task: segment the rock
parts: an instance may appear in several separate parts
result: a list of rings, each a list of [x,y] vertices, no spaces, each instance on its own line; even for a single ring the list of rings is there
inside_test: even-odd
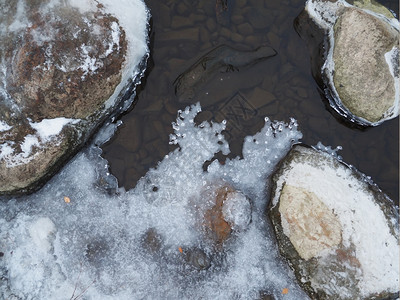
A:
[[[296,22],[296,27],[303,38],[307,39],[311,47],[312,56],[321,56],[313,59],[317,62],[312,68],[319,67],[319,71],[314,70],[313,74],[324,90],[332,108],[351,122],[364,126],[375,126],[398,115],[399,109],[398,105],[400,92],[399,79],[399,37],[400,25],[390,12],[382,6],[366,0],[362,3],[356,2],[359,7],[353,6],[342,0],[333,1],[309,0],[306,5],[305,11],[299,16]],[[324,32],[324,40],[314,41],[321,38],[320,29]],[[327,51],[323,51],[323,47],[327,47]]]
[[[187,264],[193,267],[198,270],[205,270],[211,267],[211,260],[203,250],[198,248],[191,248],[183,251],[184,257],[186,264]]]
[[[276,51],[270,47],[266,46],[259,47],[253,51],[240,51],[232,48],[226,45],[222,45],[213,49],[202,57],[192,66],[178,77],[175,81],[175,92],[180,102],[191,102],[196,97],[197,91],[209,81],[217,71],[230,72],[249,66],[276,55]]]
[[[248,23],[243,23],[237,26],[238,31],[241,35],[246,36],[250,35],[254,33],[254,31],[250,24]]]
[[[328,153],[297,145],[282,162],[273,177],[272,197],[269,213],[277,238],[280,252],[292,268],[299,283],[312,299],[369,299],[373,297],[380,299],[396,295],[399,290],[399,269],[398,209],[386,195],[364,175],[342,163],[334,156],[334,152]]]
[[[205,233],[205,237],[219,248],[231,237],[232,232],[242,232],[246,230],[251,221],[251,205],[249,199],[242,193],[227,185],[217,187],[215,186],[205,192],[204,196],[210,199],[211,206],[204,211],[204,215],[201,217],[202,221],[202,227]]]
[[[33,191],[41,185],[57,171],[88,139],[119,104],[129,105],[129,97],[141,75],[135,75],[141,61],[143,67],[147,54],[147,10],[143,3],[139,5],[128,5],[127,9],[139,9],[143,11],[143,21],[136,23],[137,28],[127,28],[132,24],[123,15],[120,19],[115,7],[102,5],[100,0],[97,5],[87,1],[57,4],[47,1],[42,2],[30,1],[21,9],[18,1],[10,1],[0,7],[0,13],[9,17],[1,19],[0,45],[0,58],[0,194],[20,193]]]
[[[261,10],[256,8],[257,7],[250,7],[243,10],[243,13],[246,18],[255,30],[260,30],[268,28],[273,22],[274,20],[271,14],[266,13],[265,10]],[[261,4],[262,5],[261,1],[257,1]]]
[[[394,80],[387,62],[385,54],[391,51],[394,46],[398,45],[398,33],[386,23],[357,8],[345,8],[337,20],[334,28],[335,36],[335,45],[333,53],[333,60],[335,65],[334,84],[338,94],[344,105],[352,114],[367,120],[372,123],[381,121],[389,111],[389,115],[395,116],[399,113],[392,114],[395,96],[395,87]],[[374,28],[374,33],[367,30],[364,28]]]

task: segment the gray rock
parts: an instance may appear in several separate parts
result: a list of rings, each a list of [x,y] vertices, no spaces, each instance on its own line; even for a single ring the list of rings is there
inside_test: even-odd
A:
[[[218,71],[227,72],[232,72],[252,65],[268,58],[276,55],[276,51],[270,47],[266,46],[262,46],[252,51],[240,51],[226,45],[221,45],[208,52],[202,57],[192,66],[178,77],[175,81],[175,92],[180,102],[191,102],[196,96],[199,89],[212,79],[214,74]]]
[[[391,73],[385,58],[385,53],[391,51],[394,46],[398,45],[398,32],[388,24],[364,11],[357,8],[346,8],[340,15],[334,27],[335,37],[335,44],[333,52],[333,59],[335,66],[335,72],[333,77],[334,85],[343,104],[352,114],[367,120],[372,123],[378,122],[385,118],[386,113],[392,109],[395,96],[395,88],[394,79]]]
[[[334,156],[334,152],[328,153],[297,145],[291,151],[281,164],[273,177],[272,197],[269,213],[276,234],[281,255],[286,259],[293,270],[299,283],[312,299],[371,299],[382,299],[398,295],[399,287],[399,269],[398,207],[364,175],[342,163]]]
[[[366,0],[353,6],[342,0],[333,1],[319,0],[308,0],[306,6],[305,11],[301,13],[296,22],[296,28],[302,36],[307,39],[310,47],[314,72],[314,76],[319,84],[323,88],[332,108],[343,117],[351,122],[364,126],[376,126],[384,121],[398,116],[399,110],[399,96],[400,92],[398,67],[399,55],[399,23],[386,8],[373,2]],[[321,40],[321,30],[324,34]]]
[[[0,19],[0,62],[0,194],[8,194],[29,192],[35,190],[56,172],[88,139],[94,132],[123,101],[130,103],[129,97],[141,75],[134,77],[133,70],[138,67],[141,57],[144,65],[146,52],[145,41],[144,45],[137,45],[141,50],[129,50],[131,37],[126,35],[122,22],[112,15],[100,4],[88,8],[71,6],[67,1],[55,6],[47,1],[28,1],[22,11],[17,6],[18,1],[10,1],[0,5],[0,13],[8,17]],[[145,33],[147,22],[145,17],[142,32]],[[129,62],[133,55],[141,56]],[[130,69],[132,74],[124,75]],[[143,14],[147,13],[143,5]]]

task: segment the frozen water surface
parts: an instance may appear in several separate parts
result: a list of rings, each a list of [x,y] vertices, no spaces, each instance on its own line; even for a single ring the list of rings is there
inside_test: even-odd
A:
[[[83,293],[83,299],[256,299],[261,291],[273,293],[277,299],[303,299],[307,298],[299,288],[287,266],[280,259],[269,224],[264,215],[267,202],[266,181],[276,164],[301,137],[294,119],[288,124],[266,120],[265,126],[259,133],[245,140],[243,153],[245,157],[228,160],[222,166],[215,160],[205,172],[202,165],[218,152],[229,153],[229,146],[221,133],[226,124],[204,122],[197,127],[193,121],[200,108],[198,104],[179,112],[170,141],[180,146],[164,158],[155,169],[150,169],[133,190],[116,189],[115,178],[107,173],[106,161],[99,156],[100,151],[94,144],[79,154],[40,191],[23,199],[4,200],[0,205],[0,250],[3,255],[0,259],[0,299],[68,299]],[[217,249],[204,240],[198,211],[208,208],[213,200],[206,196],[213,186],[228,184],[251,200],[251,223],[247,225],[249,208],[233,198],[224,213],[241,226],[226,243],[222,249]],[[197,264],[205,268],[194,267],[186,253],[197,256]],[[109,127],[103,131],[109,136],[113,128]],[[100,135],[94,143],[100,143],[105,138]],[[289,294],[282,295],[283,288],[289,288]]]

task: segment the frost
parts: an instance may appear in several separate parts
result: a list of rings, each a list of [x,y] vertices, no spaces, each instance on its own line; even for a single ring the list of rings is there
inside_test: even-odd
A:
[[[31,127],[35,129],[41,140],[41,141],[45,141],[47,140],[52,136],[57,135],[60,133],[64,126],[70,123],[72,124],[76,124],[80,120],[78,119],[70,119],[62,117],[58,118],[50,119],[44,119],[40,122],[34,123],[35,122],[30,122]]]
[[[26,158],[27,157],[31,154],[32,147],[37,146],[39,146],[39,141],[37,137],[33,135],[27,135],[26,137],[25,135],[24,141],[21,145],[22,154],[21,152],[22,157]]]
[[[0,120],[0,132],[2,132],[10,130],[12,127],[13,126],[10,126],[4,122]]]
[[[399,53],[399,49],[395,47],[393,47],[390,51],[385,54],[385,59],[389,67],[390,72],[394,79],[395,89],[395,99],[393,107],[388,110],[387,115],[386,117],[393,116],[397,116],[399,111],[400,93],[400,78],[399,71],[400,67],[399,64],[400,58]]]
[[[34,222],[29,228],[29,232],[30,236],[34,243],[35,247],[40,249],[44,252],[48,252],[51,248],[51,244],[49,238],[51,234],[54,234],[55,230],[55,226],[53,222],[48,218],[40,218]]]
[[[193,120],[201,109],[198,104],[180,112],[174,126],[175,132],[170,138],[180,147],[169,154],[140,180],[135,188],[129,191],[117,188],[112,176],[107,175],[106,162],[99,157],[99,149],[93,145],[78,155],[57,175],[37,193],[15,200],[2,201],[0,205],[0,251],[5,254],[0,260],[0,298],[8,298],[14,295],[20,298],[57,299],[69,298],[86,290],[84,299],[199,299],[256,299],[262,290],[275,295],[275,299],[282,299],[282,290],[287,287],[290,291],[284,299],[306,299],[289,270],[281,260],[263,209],[267,203],[265,192],[266,180],[278,162],[301,136],[293,121],[289,124],[267,121],[263,129],[254,136],[246,138],[243,157],[229,160],[222,166],[215,160],[205,172],[202,165],[218,152],[229,153],[229,146],[222,134],[226,124],[203,122],[198,128]],[[240,193],[225,202],[224,216],[240,228],[221,250],[215,250],[204,241],[197,210],[209,206],[210,200],[201,192],[213,187],[216,182],[226,183]],[[96,142],[107,141],[107,132],[112,133],[115,128],[113,124],[111,129],[104,129]],[[209,267],[197,270],[193,261]]]
[[[232,228],[235,230],[241,231],[245,230],[248,226],[251,220],[251,204],[247,198],[243,194],[233,193],[229,193],[227,198],[224,202],[222,210],[223,216],[226,221],[231,224]]]

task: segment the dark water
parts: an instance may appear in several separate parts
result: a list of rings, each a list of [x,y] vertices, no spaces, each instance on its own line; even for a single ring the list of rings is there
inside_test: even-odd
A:
[[[240,50],[251,50],[263,45],[271,46],[278,52],[276,56],[245,68],[215,72],[204,86],[197,91],[197,97],[192,102],[201,101],[203,112],[198,116],[198,120],[229,120],[225,136],[230,141],[232,156],[240,155],[243,137],[257,132],[263,125],[265,115],[271,119],[288,121],[290,117],[296,118],[303,135],[303,143],[315,145],[320,141],[325,145],[342,146],[343,150],[339,152],[345,162],[353,165],[362,172],[372,177],[373,181],[397,203],[399,198],[399,118],[388,121],[377,127],[363,130],[350,128],[338,120],[326,109],[326,105],[311,74],[309,54],[304,43],[293,27],[293,22],[304,6],[305,0],[175,0],[146,0],[152,14],[151,57],[146,78],[138,94],[137,105],[122,117],[123,124],[110,142],[103,147],[105,158],[110,162],[111,172],[119,179],[119,184],[127,189],[134,187],[138,179],[174,148],[168,144],[172,121],[176,119],[177,110],[186,107],[190,103],[179,103],[175,93],[173,83],[177,77],[188,69],[203,55],[219,45],[225,44]],[[398,12],[398,1],[381,1],[393,11]],[[227,2],[229,10],[220,12],[218,3]]]

